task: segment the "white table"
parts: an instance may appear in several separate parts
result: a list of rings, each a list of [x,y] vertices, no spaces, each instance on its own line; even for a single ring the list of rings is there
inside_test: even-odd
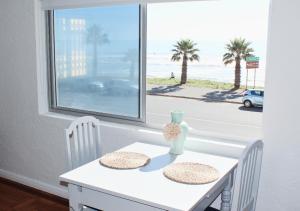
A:
[[[177,156],[172,156],[168,154],[169,148],[154,145],[139,143],[135,143],[119,150],[120,151],[128,151],[144,153],[153,159],[148,165],[139,169],[129,170],[117,170],[104,167],[99,164],[99,159],[91,162],[60,176],[60,180],[68,183],[70,208],[71,207],[76,211],[80,210],[84,204],[105,211],[154,211],[163,210],[176,211],[203,210],[211,204],[218,195],[222,193],[222,200],[221,207],[222,211],[230,211],[232,179],[234,170],[237,166],[238,160],[230,158],[195,152],[185,151],[183,155]],[[212,183],[203,185],[187,185],[174,182],[164,177],[163,170],[166,166],[173,162],[180,162],[182,161],[197,162],[210,165],[216,168],[220,173],[220,178],[216,181]]]

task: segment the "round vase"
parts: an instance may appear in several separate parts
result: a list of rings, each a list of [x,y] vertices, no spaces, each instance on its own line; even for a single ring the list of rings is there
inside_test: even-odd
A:
[[[169,153],[171,154],[178,155],[182,154],[184,151],[184,145],[188,132],[188,127],[187,123],[183,121],[183,118],[184,112],[180,111],[172,111],[171,114],[171,122],[179,125],[181,132],[176,139],[171,141],[171,145]]]

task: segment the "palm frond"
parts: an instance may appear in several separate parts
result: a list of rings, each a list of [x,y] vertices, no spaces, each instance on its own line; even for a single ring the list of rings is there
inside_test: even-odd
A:
[[[226,65],[233,63],[235,60],[233,59],[227,59],[229,60],[225,60],[224,63]]]
[[[198,50],[200,49],[194,48],[189,50],[185,53],[190,54],[195,54],[195,53],[200,51]]]
[[[99,26],[95,24],[88,28],[87,33],[86,41],[89,43],[95,44],[98,45],[110,43],[109,42],[108,34],[104,33],[100,26]]]
[[[223,61],[230,60],[228,59],[233,59],[235,57],[233,53],[227,52],[229,53],[225,53],[223,56]]]
[[[200,58],[198,54],[194,54],[190,56],[189,59],[191,61],[195,61],[193,60],[199,61],[200,59]]]
[[[177,61],[181,60],[181,54],[177,53],[173,54],[173,56],[171,58],[172,61]]]

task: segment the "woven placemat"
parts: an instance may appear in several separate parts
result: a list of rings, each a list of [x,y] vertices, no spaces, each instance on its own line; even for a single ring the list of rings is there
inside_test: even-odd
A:
[[[198,163],[187,162],[184,162],[180,163],[176,163],[169,166],[163,172],[164,176],[173,181],[186,184],[205,184],[210,183],[216,181],[219,177],[219,172],[214,168],[210,166]]]
[[[133,169],[141,167],[146,165],[150,160],[150,158],[144,154],[132,152],[127,152],[123,151],[121,152],[115,152],[109,153],[105,155],[102,158],[101,157],[99,162],[104,166],[115,169]]]

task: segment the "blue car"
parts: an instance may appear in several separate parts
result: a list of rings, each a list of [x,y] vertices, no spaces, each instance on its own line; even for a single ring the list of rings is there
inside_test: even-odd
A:
[[[255,107],[261,107],[263,106],[264,92],[265,91],[261,90],[251,89],[246,91],[242,100],[242,102],[246,108]]]

